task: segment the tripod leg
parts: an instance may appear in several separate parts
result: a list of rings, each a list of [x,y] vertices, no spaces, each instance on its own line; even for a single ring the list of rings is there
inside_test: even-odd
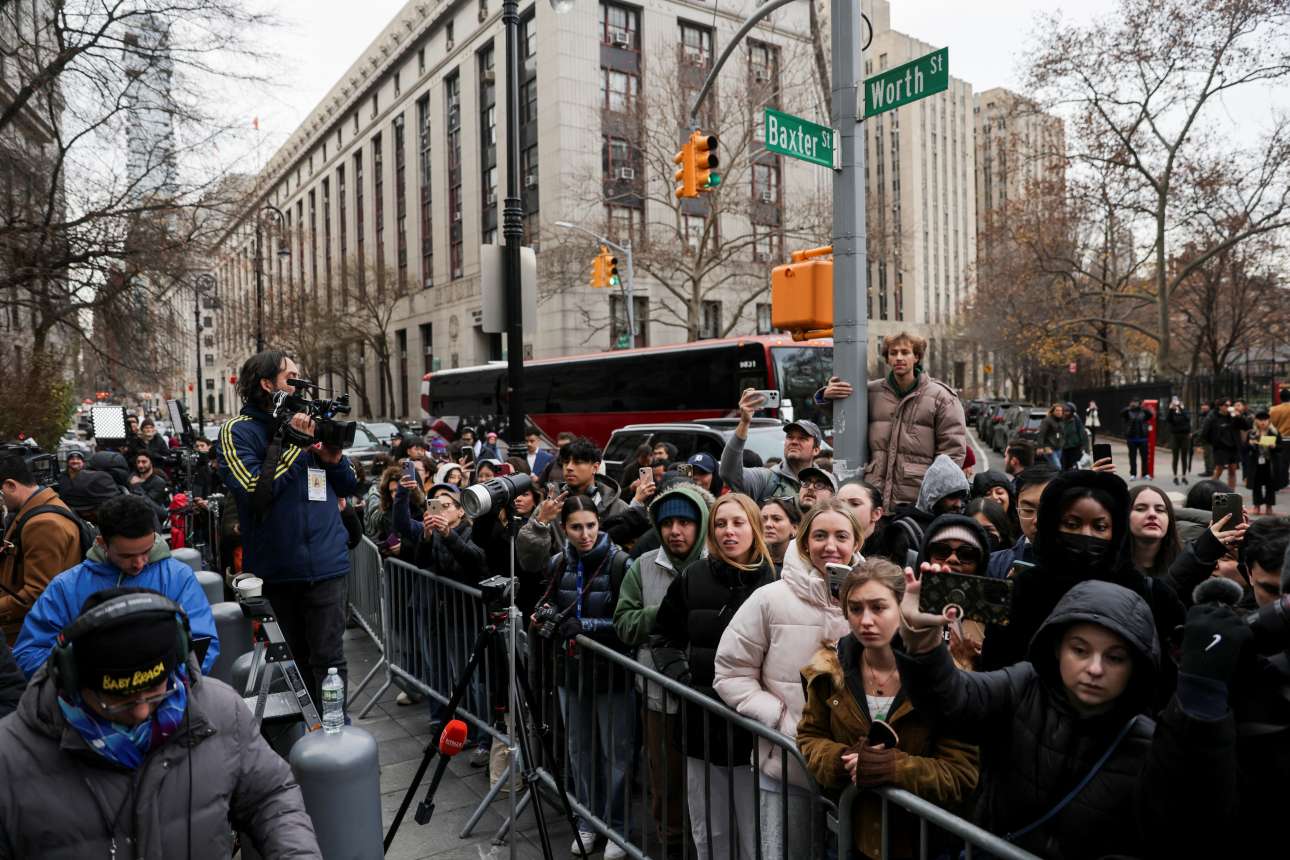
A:
[[[403,799],[383,842],[387,852],[432,760],[439,752],[439,742],[444,726],[440,726],[428,743],[416,774]],[[494,631],[487,627],[480,630],[475,641],[471,655],[445,707],[449,720],[453,716],[480,662],[483,651],[487,646]],[[419,824],[427,823],[434,807],[433,799],[442,769],[447,764],[444,759],[415,815]]]
[[[519,692],[517,699],[519,710],[515,724],[520,747],[520,753],[524,768],[523,777],[529,792],[533,796],[535,814],[546,857],[552,856],[550,842],[538,789],[537,760],[532,756],[527,733],[527,724],[532,714],[536,713],[534,706],[534,697],[526,676],[517,672],[516,676]],[[565,815],[575,835],[580,854],[586,856],[590,847],[583,844],[576,816],[565,791],[562,787],[557,793]],[[545,760],[554,763],[555,759],[549,736],[549,727],[545,725],[537,729]]]

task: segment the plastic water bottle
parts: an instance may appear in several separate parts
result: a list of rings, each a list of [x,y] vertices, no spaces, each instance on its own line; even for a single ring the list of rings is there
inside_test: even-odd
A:
[[[321,686],[322,725],[326,733],[332,734],[340,732],[344,724],[344,684],[338,673],[337,668],[331,667]]]

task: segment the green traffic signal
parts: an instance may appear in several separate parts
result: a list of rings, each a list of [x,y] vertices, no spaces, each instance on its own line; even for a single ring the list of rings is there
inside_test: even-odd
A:
[[[722,182],[720,174],[714,172],[709,174],[708,180],[705,187],[710,188],[717,188]]]

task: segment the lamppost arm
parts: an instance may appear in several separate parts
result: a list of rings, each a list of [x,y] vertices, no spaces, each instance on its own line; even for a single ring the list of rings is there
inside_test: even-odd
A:
[[[717,76],[729,57],[740,44],[745,35],[758,23],[772,12],[795,0],[770,0],[766,4],[752,14],[729,41],[697,93],[689,113],[691,130],[698,129],[697,115],[702,102],[715,83]]]

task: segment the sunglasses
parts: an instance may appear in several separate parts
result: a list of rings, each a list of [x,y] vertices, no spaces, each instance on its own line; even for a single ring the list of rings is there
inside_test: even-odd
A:
[[[168,682],[165,690],[152,694],[117,703],[110,704],[106,702],[96,692],[95,697],[98,709],[105,715],[112,715],[129,712],[140,705],[146,705],[150,707],[159,704],[172,694],[174,690],[173,682]]]
[[[963,563],[978,563],[981,559],[981,551],[975,547],[967,545],[961,545],[957,547],[953,547],[946,543],[940,542],[934,542],[928,545],[928,554],[931,559],[938,562],[947,560],[953,556]]]

